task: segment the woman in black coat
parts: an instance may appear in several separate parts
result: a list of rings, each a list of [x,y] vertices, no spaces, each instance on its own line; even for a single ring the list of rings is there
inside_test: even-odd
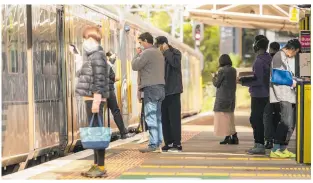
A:
[[[237,76],[236,69],[232,67],[232,62],[228,54],[222,54],[219,59],[219,69],[217,75],[215,74],[213,78],[213,85],[217,88],[216,93],[216,98],[214,106],[214,134],[217,136],[226,136],[224,140],[219,144],[238,144],[239,142],[236,131],[234,121],[235,100],[236,98],[236,78]]]
[[[104,119],[103,114],[104,107],[106,102],[106,99],[109,98],[109,75],[108,71],[109,67],[106,61],[106,56],[100,44],[102,37],[100,30],[96,27],[87,27],[83,33],[84,42],[83,43],[83,62],[81,68],[77,71],[78,81],[75,91],[76,95],[83,97],[85,103],[87,116],[89,122],[95,112],[102,119]],[[104,169],[104,165],[105,149],[101,150],[94,150],[94,163],[91,167],[87,172],[82,173],[83,176],[90,177],[107,177],[106,170]],[[93,127],[98,125],[97,117],[95,117],[93,123]],[[76,55],[76,62],[78,62],[77,58],[80,56]]]

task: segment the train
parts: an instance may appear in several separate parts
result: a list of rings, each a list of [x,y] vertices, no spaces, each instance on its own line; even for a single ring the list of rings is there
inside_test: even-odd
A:
[[[137,39],[140,33],[149,32],[155,37],[163,35],[167,37],[170,44],[182,52],[182,71],[184,91],[181,98],[182,106],[182,117],[193,115],[200,112],[202,104],[202,86],[201,82],[202,58],[201,54],[167,33],[156,28],[138,16],[125,11],[121,6],[111,5],[1,5],[2,21],[2,55],[1,59],[2,99],[2,175],[7,171],[18,171],[31,166],[35,163],[48,161],[51,157],[63,156],[73,152],[80,143],[79,136],[79,128],[87,125],[87,120],[82,99],[75,95],[75,86],[76,82],[74,57],[69,52],[69,44],[75,44],[82,54],[82,31],[86,25],[99,26],[103,35],[101,43],[105,51],[111,51],[117,54],[117,60],[115,64],[116,76],[121,79],[115,84],[117,100],[124,120],[125,126],[130,127],[138,125],[140,116],[141,105],[137,98],[137,72],[131,70],[131,62],[136,53]],[[118,131],[111,115],[110,120],[113,131]],[[108,118],[104,121],[107,125]]]

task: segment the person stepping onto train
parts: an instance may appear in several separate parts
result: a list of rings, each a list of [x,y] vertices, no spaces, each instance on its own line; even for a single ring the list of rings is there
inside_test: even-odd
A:
[[[124,139],[129,138],[135,135],[134,133],[128,133],[128,131],[125,127],[121,113],[118,105],[116,96],[115,91],[114,83],[120,80],[120,78],[116,78],[114,70],[114,64],[116,60],[116,54],[114,54],[114,53],[110,51],[106,53],[107,58],[109,67],[109,79],[110,77],[109,85],[110,95],[108,99],[107,100],[108,104],[108,108],[109,108],[114,118],[114,120],[118,128],[121,135],[121,139]]]
[[[140,75],[140,81],[139,90],[144,92],[144,97],[143,101],[144,105],[145,120],[148,126],[149,134],[149,143],[148,147],[144,149],[140,149],[140,152],[144,153],[151,152],[159,152],[160,148],[163,141],[162,129],[161,112],[161,105],[163,100],[165,96],[165,91],[164,84],[165,86],[164,73],[164,58],[161,52],[157,48],[153,46],[153,38],[151,34],[147,32],[141,34],[138,38],[139,43],[141,48],[137,48],[137,54],[134,58],[132,62],[132,69],[135,71],[139,71]]]
[[[214,106],[214,134],[217,136],[225,136],[224,141],[221,141],[220,144],[239,144],[239,139],[238,139],[234,121],[234,115],[236,95],[236,86],[237,84],[236,79],[237,73],[236,69],[232,66],[232,62],[228,54],[222,54],[219,59],[219,66],[218,73],[213,75],[213,85],[217,88],[216,93],[216,98]]]
[[[106,105],[106,101],[110,94],[109,89],[109,76],[108,72],[109,68],[106,60],[106,56],[104,51],[100,44],[102,37],[100,30],[96,27],[87,27],[83,32],[83,58],[82,66],[78,68],[77,76],[78,78],[78,82],[76,86],[75,92],[77,96],[81,96],[85,102],[85,107],[88,121],[91,121],[93,114],[97,113],[103,121],[104,118],[103,113],[104,108]],[[107,173],[104,166],[105,164],[105,149],[98,150],[94,150],[94,163],[88,171],[82,173],[82,176],[91,177],[107,177]],[[98,118],[96,117],[93,122],[93,126],[98,126]],[[75,60],[80,56],[76,52],[75,56]],[[71,53],[75,52],[73,49]]]
[[[182,58],[181,52],[177,49],[168,44],[167,38],[163,36],[156,37],[156,45],[164,55],[165,63],[165,98],[162,103],[162,127],[165,146],[161,148],[164,153],[168,151],[175,152],[182,151],[181,138],[181,94],[183,91],[182,77],[181,64],[181,56]]]

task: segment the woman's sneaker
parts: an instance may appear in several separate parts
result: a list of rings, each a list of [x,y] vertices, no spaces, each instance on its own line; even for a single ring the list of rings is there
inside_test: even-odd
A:
[[[291,158],[295,158],[297,156],[295,154],[291,152],[286,149],[283,151],[282,152],[282,153],[287,155]]]
[[[90,177],[95,173],[93,172],[97,169],[101,169],[96,165],[92,165],[90,169],[88,171],[84,172],[81,173],[82,176],[86,177]],[[105,171],[99,170],[102,171],[103,174],[106,175],[107,171],[105,170],[103,170]],[[101,177],[103,177],[102,175]]]
[[[107,172],[106,170],[101,170],[97,165],[95,168],[90,171],[86,172],[86,174],[84,176],[91,178],[96,178],[101,177],[103,178],[108,177]]]
[[[286,154],[282,152],[278,149],[279,150],[274,151],[271,151],[270,156],[272,158],[289,158],[290,157],[289,154]]]

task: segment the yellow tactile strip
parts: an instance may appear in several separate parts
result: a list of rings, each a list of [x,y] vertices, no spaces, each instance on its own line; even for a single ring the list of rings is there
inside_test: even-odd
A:
[[[275,167],[259,167],[241,166],[180,166],[162,165],[140,165],[140,168],[162,168],[167,169],[165,168],[172,169],[170,168],[177,169],[216,169],[220,169],[231,170],[229,169],[238,170],[291,170],[298,171],[296,170],[303,171],[310,171],[311,169],[311,167],[291,167],[287,168]]]
[[[111,157],[106,160],[105,164],[108,175],[107,179],[114,179],[121,175],[124,172],[129,170],[130,169],[142,164],[146,159],[154,155],[150,153],[143,154],[136,150],[128,150]],[[81,171],[74,172],[70,175],[62,176],[57,179],[91,179],[81,176],[80,173],[84,170],[79,170]],[[86,171],[89,168],[87,167]]]
[[[147,143],[139,144],[132,143],[112,148],[115,149],[128,149],[116,155],[106,158],[105,166],[109,176],[105,179],[114,179],[118,177],[123,173],[142,164],[145,160],[157,156],[157,153],[147,153],[143,154],[138,151],[139,148],[143,148],[147,146]],[[88,170],[93,161],[91,160],[78,160],[69,165],[65,166],[58,170],[44,173],[31,178],[34,179],[57,179],[61,180],[72,179],[83,179],[87,180],[92,178],[87,178],[80,175],[82,171]],[[188,132],[182,131],[182,143],[192,138],[201,132]],[[97,178],[100,179],[102,178]]]
[[[191,177],[210,176],[220,176],[239,177],[254,177],[273,178],[292,178],[290,177],[299,178],[309,178],[312,176],[308,174],[291,174],[271,173],[218,173],[220,172],[212,173],[195,173],[175,172],[126,172],[121,175],[130,175],[139,176],[137,175],[144,176],[162,176],[166,175],[171,176],[187,176]]]
[[[164,156],[159,158],[164,159],[173,159],[188,160],[192,159],[199,160],[226,160],[243,161],[295,161],[292,159],[275,158],[257,157],[259,158],[253,157],[239,157],[241,158],[235,157],[195,157],[197,156],[193,157],[189,156],[184,157],[180,156]]]

